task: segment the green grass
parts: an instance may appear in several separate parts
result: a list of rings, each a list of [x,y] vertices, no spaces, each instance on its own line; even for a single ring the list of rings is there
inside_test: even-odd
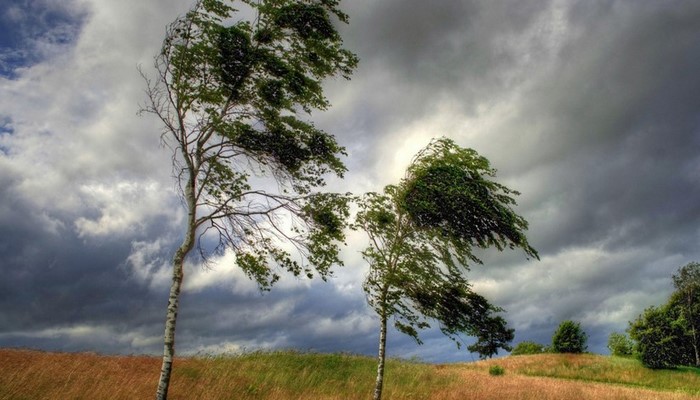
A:
[[[281,352],[255,352],[242,355],[207,357],[201,359],[211,370],[206,373],[218,376],[221,381],[243,379],[246,383],[246,392],[256,397],[269,397],[280,388],[293,397],[312,393],[323,398],[341,393],[370,393],[374,383],[376,371],[376,359],[348,354],[330,354],[302,353],[291,351]],[[403,398],[427,398],[431,392],[433,385],[439,387],[449,384],[451,379],[448,375],[439,375],[423,364],[405,360],[389,359],[386,365],[386,376],[390,377],[386,382],[385,393],[390,394],[402,393]]]
[[[489,369],[489,374],[493,376],[500,376],[504,374],[505,373],[505,369],[502,367],[498,365],[492,365]]]

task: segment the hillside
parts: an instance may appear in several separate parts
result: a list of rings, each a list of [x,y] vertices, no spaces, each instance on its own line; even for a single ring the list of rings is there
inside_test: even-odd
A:
[[[667,399],[686,400],[700,397],[700,370],[652,371],[645,369],[635,360],[591,355],[541,355],[537,356],[518,356],[467,364],[434,365],[395,360],[388,363],[385,399],[573,399]],[[375,368],[373,358],[342,354],[309,354],[293,352],[273,352],[230,356],[181,358],[176,360],[170,399],[197,399],[368,399],[372,390]],[[0,399],[148,399],[153,397],[160,364],[159,358],[142,356],[105,356],[89,353],[51,353],[28,350],[0,349]],[[503,376],[490,376],[489,369],[494,364],[506,369]]]

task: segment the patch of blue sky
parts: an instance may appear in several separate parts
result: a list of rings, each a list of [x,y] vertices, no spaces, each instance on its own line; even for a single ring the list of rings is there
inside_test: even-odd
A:
[[[0,5],[0,76],[8,78],[15,78],[19,69],[28,67],[45,60],[75,42],[87,17],[86,9],[77,6],[71,1],[33,0],[1,0]]]
[[[7,136],[14,134],[13,120],[9,117],[0,117],[0,153],[7,155],[9,154],[9,149],[4,143],[3,139]]]

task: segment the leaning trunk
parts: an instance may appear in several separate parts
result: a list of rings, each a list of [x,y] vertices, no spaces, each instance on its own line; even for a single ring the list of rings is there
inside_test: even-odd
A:
[[[195,241],[196,219],[196,204],[194,196],[194,184],[192,179],[189,184],[185,189],[185,195],[188,206],[188,223],[186,235],[181,245],[177,250],[173,259],[173,272],[167,310],[164,334],[164,347],[162,365],[156,396],[156,400],[167,400],[169,386],[175,349],[175,332],[180,293],[184,275],[184,261],[189,252],[194,248]]]
[[[183,248],[181,247],[176,254],[173,265],[173,275],[169,298],[165,325],[163,358],[158,388],[156,398],[158,400],[166,400],[168,391],[174,354],[175,334],[175,330],[180,292],[183,278],[183,265],[184,261]]]
[[[387,333],[387,320],[386,311],[381,314],[379,345],[378,356],[378,362],[376,382],[375,386],[373,400],[381,400],[383,385],[385,362],[386,337]]]

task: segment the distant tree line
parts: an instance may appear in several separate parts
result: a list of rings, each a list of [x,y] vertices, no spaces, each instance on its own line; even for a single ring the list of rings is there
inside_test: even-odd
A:
[[[652,369],[673,368],[684,366],[700,367],[700,263],[692,262],[682,267],[672,277],[674,290],[665,304],[648,307],[634,320],[629,322],[628,334],[616,332],[609,334],[607,346],[612,356],[636,357],[647,367]],[[553,334],[551,345],[545,345],[531,341],[523,341],[513,347],[510,355],[528,355],[546,353],[580,353],[586,351],[587,336],[578,323],[564,320]]]
[[[545,345],[530,341],[524,341],[517,344],[511,351],[511,355],[527,355],[547,353],[570,353],[574,354],[586,352],[587,348],[587,342],[588,336],[582,328],[580,323],[569,320],[564,320],[558,327],[553,334],[550,345]]]

